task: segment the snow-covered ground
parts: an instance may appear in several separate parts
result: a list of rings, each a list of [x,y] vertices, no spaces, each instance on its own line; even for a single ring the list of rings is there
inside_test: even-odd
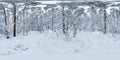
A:
[[[28,36],[26,36],[18,35],[16,38],[6,39],[5,36],[0,35],[0,60],[120,60],[120,36],[118,35],[106,34],[101,33],[96,31],[97,32],[82,32],[82,31],[77,34],[75,38],[74,38],[71,36],[69,36],[69,40],[66,40],[64,36],[65,35],[55,33],[50,31],[46,31],[43,33],[38,32],[34,31],[30,31],[32,32],[29,32]]]

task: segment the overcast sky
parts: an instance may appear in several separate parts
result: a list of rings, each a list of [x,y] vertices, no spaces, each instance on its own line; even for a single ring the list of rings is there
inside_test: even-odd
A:
[[[120,1],[120,0],[58,0],[61,1]],[[0,0],[1,1],[36,1],[34,0]],[[57,0],[36,0],[39,1],[59,1]]]

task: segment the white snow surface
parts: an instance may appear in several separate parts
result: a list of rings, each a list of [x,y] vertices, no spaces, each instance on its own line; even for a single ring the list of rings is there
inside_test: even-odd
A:
[[[48,31],[43,32],[45,33],[35,32],[37,31],[32,31],[30,32],[29,32],[28,36],[25,36],[19,35],[15,38],[6,39],[5,36],[1,35],[0,36],[0,60],[120,60],[120,36],[118,35],[108,34],[104,34],[100,32],[82,32],[82,31],[77,34],[76,37],[73,38],[72,36],[68,38],[71,40],[67,40],[63,39],[65,38],[63,34],[58,34],[54,32]]]

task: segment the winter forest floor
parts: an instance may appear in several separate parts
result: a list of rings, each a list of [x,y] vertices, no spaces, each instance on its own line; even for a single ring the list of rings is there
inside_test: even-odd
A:
[[[50,31],[47,31],[43,33],[38,32],[34,31],[32,31],[28,33],[28,36],[25,36],[19,35],[15,38],[6,39],[5,36],[0,35],[0,60],[120,60],[120,36],[118,35],[114,35],[114,36],[111,34],[105,34],[98,32],[82,32],[82,31],[77,34],[75,38],[71,37],[69,37],[69,40],[65,40],[64,37],[65,39],[64,35],[55,33]]]

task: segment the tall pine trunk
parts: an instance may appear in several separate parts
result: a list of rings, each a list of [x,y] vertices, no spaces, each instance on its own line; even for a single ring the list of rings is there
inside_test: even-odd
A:
[[[14,25],[13,36],[16,37],[16,7],[15,3],[13,3],[14,9]]]

